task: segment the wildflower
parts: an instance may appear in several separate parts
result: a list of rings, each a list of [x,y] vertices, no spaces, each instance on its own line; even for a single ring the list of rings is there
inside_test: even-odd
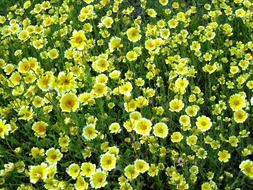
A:
[[[107,181],[106,180],[107,176],[106,172],[100,170],[96,170],[96,172],[92,175],[90,179],[91,187],[97,189],[103,187],[107,185]]]
[[[79,165],[78,165],[74,163],[70,165],[69,166],[66,170],[66,172],[69,173],[67,174],[73,178],[71,179],[76,179],[78,176],[80,172],[80,168]]]
[[[11,128],[10,124],[6,124],[6,121],[1,119],[0,120],[0,136],[3,140],[4,139],[6,135],[7,137],[9,133],[11,129]]]
[[[171,141],[174,143],[182,142],[180,141],[183,139],[183,135],[179,132],[173,132],[171,136]]]
[[[218,154],[219,158],[218,156],[219,161],[224,162],[224,163],[228,162],[231,157],[230,153],[226,150],[222,150],[224,151],[219,151]]]
[[[42,165],[31,166],[29,170],[30,182],[34,184],[41,180],[45,181],[47,178],[47,165],[44,163],[40,164]]]
[[[107,70],[109,66],[109,64],[107,60],[105,59],[99,58],[101,59],[99,59],[94,62],[93,61],[92,67],[96,72],[101,73]]]
[[[125,175],[130,181],[136,178],[137,176],[138,178],[139,173],[136,169],[134,165],[127,165],[129,166],[125,167],[124,172]]]
[[[70,41],[71,45],[73,48],[77,48],[79,50],[83,50],[86,45],[87,41],[84,31],[75,31],[77,30],[73,31],[73,33]]]
[[[179,112],[183,109],[184,105],[183,101],[178,99],[172,99],[174,100],[170,101],[169,105],[170,107],[170,111],[175,112]]]
[[[60,106],[63,112],[75,112],[79,107],[79,103],[78,99],[76,95],[72,93],[68,93],[68,94],[63,95],[60,100]]]
[[[153,128],[153,132],[155,136],[162,138],[163,138],[167,137],[168,133],[168,128],[166,124],[161,122],[160,122],[156,124],[155,124]]]
[[[197,128],[201,131],[204,132],[210,129],[212,125],[212,123],[209,117],[203,116],[199,116],[197,119],[196,124]]]
[[[112,123],[109,127],[110,133],[115,133],[115,134],[120,132],[121,130],[120,125],[117,123]]]
[[[32,129],[35,133],[36,136],[39,137],[45,137],[46,135],[46,130],[48,126],[48,124],[42,121],[38,121],[40,122],[37,122],[33,124]]]
[[[151,121],[145,118],[140,119],[137,123],[136,122],[135,129],[136,133],[141,135],[148,136],[150,134],[152,123]]]
[[[234,114],[234,119],[236,122],[237,123],[241,123],[245,122],[245,121],[248,117],[247,111],[246,113],[244,110],[237,110],[239,111],[235,111]]]
[[[86,177],[90,177],[94,174],[96,169],[96,165],[89,162],[84,162],[86,163],[82,163],[81,167],[81,171],[80,173],[81,175]]]
[[[127,34],[128,40],[132,42],[136,42],[140,40],[141,39],[140,30],[136,28],[132,27],[127,30]]]
[[[83,128],[83,132],[82,134],[85,139],[89,141],[90,140],[92,140],[96,138],[97,137],[97,133],[98,133],[96,129],[95,130],[95,125],[91,124],[87,125],[87,126]]]
[[[75,185],[74,185],[76,190],[87,190],[89,186],[89,185],[82,176],[78,176],[76,181]]]
[[[250,178],[253,178],[253,162],[249,160],[244,160],[244,162],[243,160],[239,166],[240,170],[247,176]]]
[[[241,110],[242,108],[246,107],[246,101],[244,97],[240,94],[236,94],[232,95],[229,99],[229,104],[232,110],[235,111]]]
[[[144,160],[140,159],[136,159],[138,160],[135,160],[134,164],[135,170],[136,168],[137,172],[142,173],[146,173],[144,172],[148,171],[149,167],[148,163]]]
[[[123,45],[121,43],[121,38],[117,37],[112,37],[110,40],[109,44],[109,48],[111,52],[112,52],[117,49],[121,48]]]
[[[46,157],[47,155],[46,160],[49,164],[56,164],[60,159],[61,161],[62,155],[63,157],[62,153],[57,149],[51,148],[46,151]]]
[[[110,171],[116,167],[116,158],[113,154],[107,153],[105,154],[103,154],[100,159],[100,164],[103,170],[108,171]]]

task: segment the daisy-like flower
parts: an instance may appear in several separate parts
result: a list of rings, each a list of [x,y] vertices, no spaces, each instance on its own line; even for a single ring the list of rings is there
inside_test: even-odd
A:
[[[136,122],[135,128],[134,128],[137,134],[144,135],[142,136],[147,136],[149,135],[152,128],[151,125],[152,127],[152,122],[149,120],[145,118],[140,119],[138,122]]]
[[[91,124],[87,125],[87,126],[83,128],[83,132],[82,134],[85,139],[89,141],[90,140],[92,140],[96,138],[97,136],[98,131],[95,129],[95,125],[94,124]]]
[[[241,110],[242,108],[246,107],[246,101],[244,97],[240,94],[236,94],[232,95],[229,99],[229,104],[232,110],[235,111]]]
[[[183,101],[178,99],[173,99],[175,100],[170,101],[169,105],[170,107],[170,111],[175,112],[179,112],[183,109],[184,105]]]
[[[82,176],[79,176],[76,181],[75,185],[74,185],[76,190],[87,190],[89,187],[89,185]]]
[[[48,124],[42,121],[38,121],[40,122],[35,122],[32,127],[32,130],[36,133],[34,134],[38,137],[44,137],[46,136],[46,132],[48,125]]]
[[[3,139],[8,135],[11,129],[11,126],[8,124],[6,124],[6,121],[1,119],[0,120],[0,137]]]
[[[140,40],[141,38],[140,30],[136,28],[132,27],[128,29],[127,32],[127,36],[129,40],[129,41],[134,42],[136,42]]]
[[[91,187],[97,189],[101,188],[106,186],[107,184],[106,177],[107,179],[107,173],[104,171],[102,171],[99,169],[91,176],[90,181]]]
[[[155,124],[153,128],[153,132],[155,136],[162,138],[163,138],[167,137],[168,133],[168,126],[164,123],[160,122],[156,124]]]
[[[44,163],[40,164],[42,165],[31,166],[29,170],[30,182],[34,184],[41,180],[45,181],[47,178],[47,165]]]
[[[63,112],[75,112],[79,107],[79,103],[78,98],[75,94],[71,93],[69,93],[64,95],[63,95],[60,100],[60,106]]]
[[[80,171],[80,168],[78,164],[76,164],[74,163],[70,165],[66,170],[66,171],[71,178],[72,176],[72,179],[76,179],[79,175]]]
[[[100,164],[103,170],[108,171],[110,171],[116,167],[116,158],[113,154],[107,153],[105,154],[103,154],[100,159]]]
[[[245,121],[248,117],[248,113],[243,110],[237,110],[239,111],[235,111],[234,114],[234,119],[236,122],[237,123],[241,123],[245,122]]]
[[[87,41],[84,31],[75,31],[77,30],[73,31],[73,33],[70,41],[71,45],[73,48],[77,48],[79,50],[83,50],[87,44]]]
[[[149,165],[146,161],[141,159],[137,159],[136,161],[135,159],[134,165],[135,169],[139,172],[142,173],[144,173],[149,170]]]
[[[81,168],[81,173],[80,173],[81,175],[86,177],[90,177],[94,174],[96,169],[96,165],[89,162],[84,162],[86,163],[82,163]]]
[[[253,162],[249,160],[244,160],[244,162],[243,160],[239,166],[240,170],[247,176],[253,179]]]
[[[212,123],[209,117],[203,116],[199,116],[197,119],[196,124],[197,128],[201,131],[204,132],[210,129],[212,125]]]
[[[171,140],[173,143],[177,143],[181,141],[183,139],[183,135],[179,132],[173,132],[171,136]]]
[[[224,163],[228,162],[231,157],[230,153],[226,150],[222,150],[224,151],[219,151],[218,154],[218,158],[220,162],[224,162]]]
[[[46,160],[49,164],[56,164],[60,159],[61,161],[62,156],[63,156],[61,152],[60,151],[60,150],[53,148],[48,149],[46,152],[46,157],[47,155]]]
[[[139,173],[136,169],[134,165],[127,165],[129,166],[125,167],[124,172],[124,174],[130,181],[138,177]]]

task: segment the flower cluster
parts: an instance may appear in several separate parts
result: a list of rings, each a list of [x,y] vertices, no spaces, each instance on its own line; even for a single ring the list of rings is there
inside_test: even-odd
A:
[[[111,189],[129,190],[136,189],[175,189],[184,190],[191,189],[214,190],[250,189],[253,185],[253,139],[252,135],[253,123],[253,2],[249,0],[203,0],[197,1],[137,0],[26,0],[18,2],[11,0],[5,4],[0,2],[0,186],[4,189],[30,190],[37,189],[60,190]]]

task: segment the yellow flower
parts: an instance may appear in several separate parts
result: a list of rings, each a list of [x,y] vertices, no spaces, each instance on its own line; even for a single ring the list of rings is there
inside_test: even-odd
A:
[[[46,130],[48,126],[48,124],[42,121],[40,121],[35,123],[34,123],[32,127],[32,129],[35,133],[35,136],[40,137],[45,137],[46,135]]]
[[[98,189],[99,188],[103,187],[107,185],[107,181],[106,180],[107,176],[106,172],[100,170],[96,170],[96,172],[91,176],[90,181],[92,188]]]
[[[64,72],[60,72],[57,78],[56,89],[59,93],[65,92],[69,90],[71,90],[75,88],[76,88],[76,83],[73,73],[71,73],[71,72],[67,74]]]
[[[177,143],[181,141],[183,139],[183,135],[179,132],[173,132],[171,136],[171,140],[173,143]]]
[[[38,108],[43,106],[44,104],[44,99],[38,96],[35,96],[33,102],[32,102],[35,107]]]
[[[192,146],[192,145],[196,145],[198,138],[196,135],[192,135],[188,137],[187,136],[186,143],[187,141],[187,145]]]
[[[151,164],[148,171],[148,175],[153,177],[157,175],[158,175],[159,170],[158,166],[157,166],[153,164]]]
[[[76,190],[88,190],[89,186],[89,185],[85,180],[83,177],[79,176],[76,181],[75,185],[74,185]]]
[[[137,172],[142,173],[144,173],[149,170],[149,165],[146,161],[141,159],[137,159],[136,161],[135,159],[134,166]]]
[[[36,159],[37,158],[41,156],[44,156],[44,149],[40,149],[36,147],[33,147],[31,150],[30,156],[31,154],[32,156],[32,157]]]
[[[242,161],[240,165],[239,166],[239,167],[244,174],[249,177],[253,179],[253,162],[249,160],[246,160]]]
[[[92,67],[96,72],[101,73],[107,70],[109,66],[109,64],[107,60],[105,59],[99,58],[101,59],[99,59],[94,62],[93,61]]]
[[[191,45],[190,44],[190,49],[194,51],[199,51],[201,47],[200,43],[196,41],[193,41]]]
[[[248,117],[248,113],[243,110],[237,110],[239,111],[235,111],[234,114],[234,119],[236,122],[237,123],[241,123],[245,122],[245,121]]]
[[[159,2],[162,6],[166,6],[168,4],[168,0],[159,0]]]
[[[6,122],[7,121],[0,119],[0,136],[3,140],[4,139],[6,135],[7,137],[11,129],[11,127],[8,123],[7,125]]]
[[[140,40],[141,39],[140,30],[136,28],[132,27],[128,29],[127,32],[128,40],[132,42],[136,42]]]
[[[50,72],[46,72],[45,75],[41,76],[37,81],[37,84],[39,88],[43,91],[48,91],[51,87],[52,89],[52,86],[54,82],[54,76],[52,71],[48,71]]]
[[[110,40],[109,44],[109,48],[112,53],[113,51],[122,47],[124,46],[121,44],[121,38],[117,37],[112,37]]]
[[[101,21],[104,27],[105,26],[107,28],[111,28],[111,24],[112,25],[114,21],[113,21],[112,17],[104,16],[106,17],[102,17]]]
[[[191,117],[195,117],[196,116],[199,109],[200,108],[196,105],[191,105],[193,106],[188,106],[185,110],[187,115],[189,115]]]
[[[59,57],[59,51],[58,50],[54,48],[55,49],[51,49],[48,53],[49,58],[51,59],[55,59]]]
[[[127,51],[126,57],[128,61],[134,61],[138,58],[138,54],[134,51],[129,51],[128,53]]]
[[[92,91],[94,94],[96,98],[102,97],[106,95],[108,91],[107,86],[105,84],[101,83],[96,83],[93,87],[93,91]]]
[[[77,30],[73,31],[73,32],[70,43],[72,44],[70,45],[74,48],[77,48],[79,50],[83,50],[86,45],[87,40],[85,35],[84,31],[75,31]]]
[[[79,103],[78,99],[76,95],[72,93],[68,93],[68,94],[63,95],[60,100],[60,106],[63,112],[75,112],[79,107]]]
[[[40,164],[42,165],[32,166],[31,166],[29,170],[30,182],[34,184],[38,182],[40,180],[41,180],[45,181],[47,178],[47,165],[44,163]]]
[[[139,120],[136,124],[134,130],[135,128],[136,133],[144,136],[149,136],[151,130],[152,122],[149,120],[145,118],[143,118]]]
[[[105,154],[103,154],[100,159],[100,164],[103,170],[108,171],[110,171],[116,167],[116,158],[113,154],[107,153]]]
[[[197,119],[196,124],[197,128],[201,131],[204,132],[210,129],[212,125],[212,123],[209,117],[203,116],[199,116]]]
[[[246,14],[245,10],[241,8],[239,10],[238,8],[235,12],[236,17],[243,18]]]
[[[72,163],[74,164],[69,165],[69,166],[66,170],[66,172],[69,173],[67,174],[73,178],[71,179],[75,179],[79,176],[80,170],[80,168],[78,164]]]
[[[82,134],[85,139],[89,141],[90,140],[92,140],[96,138],[97,136],[98,131],[95,129],[95,125],[94,124],[91,124],[87,125],[87,126],[83,128],[83,132]]]
[[[48,149],[46,152],[46,157],[47,155],[46,160],[49,164],[56,164],[60,159],[61,161],[62,156],[63,156],[61,152],[57,149],[53,148]]]
[[[191,123],[190,117],[187,115],[181,115],[179,119],[179,123],[183,126],[189,126]]]
[[[137,176],[138,178],[139,173],[136,169],[134,165],[127,165],[129,166],[125,167],[124,172],[125,175],[130,181],[136,178]]]
[[[179,112],[183,109],[184,105],[183,101],[178,99],[172,99],[174,100],[170,101],[169,105],[170,107],[170,111],[175,112]]]
[[[64,148],[69,146],[70,140],[70,138],[66,135],[59,137],[58,142],[60,146],[60,147]]]
[[[187,79],[185,78],[179,78],[175,81],[175,85],[177,92],[184,93],[186,88],[187,88],[187,87],[189,83]]]
[[[23,116],[19,118],[27,121],[28,121],[32,119],[33,117],[33,111],[31,107],[30,110],[28,106],[22,106],[20,110],[19,111],[18,115],[21,116]]]
[[[242,108],[246,107],[246,102],[245,97],[240,94],[235,94],[231,96],[229,100],[229,104],[232,110],[235,111],[241,110]]]
[[[224,151],[219,151],[218,154],[219,158],[218,156],[219,161],[224,162],[224,163],[228,162],[231,157],[230,153],[226,150],[222,150]]]
[[[168,126],[164,123],[160,122],[156,124],[155,124],[153,128],[153,132],[155,136],[162,138],[166,138],[168,134]]]
[[[125,96],[130,96],[133,88],[131,82],[126,82],[126,83],[120,86],[119,89],[120,94],[127,95]]]
[[[121,131],[121,127],[120,127],[119,123],[112,123],[109,127],[110,133],[115,133],[115,134],[120,132]]]
[[[86,177],[90,177],[94,174],[96,169],[96,165],[89,162],[84,162],[86,163],[82,163],[81,168],[81,175]]]

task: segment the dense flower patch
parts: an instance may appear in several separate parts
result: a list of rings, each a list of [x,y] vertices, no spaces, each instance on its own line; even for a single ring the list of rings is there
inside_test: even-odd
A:
[[[176,1],[160,0],[28,0],[15,2],[3,0],[0,9],[0,155],[0,188],[5,189],[16,189],[20,190],[43,189],[53,190],[116,189],[126,190],[137,189],[191,189],[214,190],[251,189],[253,185],[253,136],[253,2],[249,0]]]

